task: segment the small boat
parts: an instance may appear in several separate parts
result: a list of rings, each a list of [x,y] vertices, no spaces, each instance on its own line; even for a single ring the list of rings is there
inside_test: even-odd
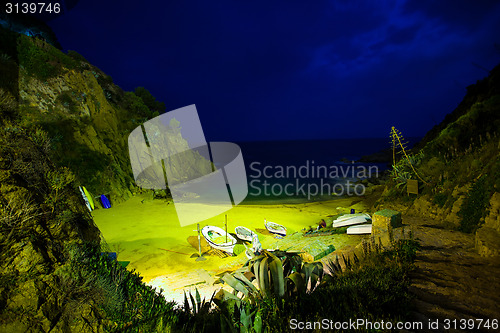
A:
[[[371,220],[371,216],[369,214],[365,213],[358,213],[354,214],[345,214],[337,218],[334,222],[336,221],[340,221],[353,218],[354,217],[364,217],[368,220]]]
[[[100,196],[100,197],[103,207],[104,208],[106,209],[111,208],[111,205],[109,200],[104,194]]]
[[[287,231],[285,227],[276,223],[267,221],[265,220],[264,224],[265,224],[266,229],[270,232],[276,234],[280,236],[285,237]]]
[[[340,220],[338,219],[334,221],[333,220],[332,227],[336,228],[337,227],[342,227],[360,224],[367,223],[368,221],[365,216],[354,216],[350,218],[345,218]]]
[[[79,189],[81,193],[87,207],[91,213],[94,208],[94,204],[90,195],[85,187],[79,186]]]
[[[253,234],[255,234],[254,232],[247,228],[242,226],[237,226],[235,229],[236,236],[240,239],[245,241],[252,242]]]
[[[347,227],[346,233],[349,234],[371,234],[372,232],[372,224],[361,224],[359,225],[352,226],[348,228]]]
[[[202,228],[201,232],[204,237],[209,244],[214,248],[219,250],[224,251],[232,255],[233,255],[233,249],[237,242],[237,241],[231,234],[227,233],[222,229],[216,226],[206,226]]]

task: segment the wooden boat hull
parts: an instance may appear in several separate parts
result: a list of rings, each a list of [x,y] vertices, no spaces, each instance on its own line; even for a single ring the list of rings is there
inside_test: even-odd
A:
[[[228,253],[232,255],[234,254],[233,251],[235,244],[236,246],[237,240],[233,236],[227,233],[227,242],[225,242],[226,236],[226,232],[222,229],[218,227],[214,226],[206,226],[202,228],[201,232],[204,237],[209,245],[214,248]]]
[[[285,237],[287,232],[285,227],[276,223],[267,221],[265,221],[265,226],[268,231],[274,234],[276,234],[280,236]]]
[[[357,225],[349,227],[346,232],[348,234],[371,234],[372,232],[372,224],[360,224],[362,225]]]

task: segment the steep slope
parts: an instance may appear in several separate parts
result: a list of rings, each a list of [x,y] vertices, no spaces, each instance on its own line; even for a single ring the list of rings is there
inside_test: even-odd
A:
[[[132,177],[127,145],[128,133],[146,120],[159,114],[164,106],[156,101],[145,89],[138,89],[136,93],[124,92],[112,83],[111,79],[73,51],[66,55],[43,40],[20,35],[0,28],[0,275],[0,332],[67,332],[126,331],[133,328],[147,332],[167,330],[176,320],[172,304],[165,302],[163,295],[145,285],[138,274],[127,270],[106,255],[106,248],[78,189],[78,185],[84,185],[94,194],[109,193],[112,201],[124,200],[137,190]],[[178,149],[187,148],[187,142],[183,140],[179,128],[173,135]]]
[[[72,51],[66,55],[43,40],[16,34],[0,28],[0,68],[3,74],[0,80],[0,96],[13,105],[3,114],[23,128],[30,129],[40,128],[49,133],[51,152],[57,165],[68,167],[75,175],[78,183],[86,186],[93,195],[108,194],[113,202],[125,200],[136,190],[132,175],[128,156],[127,139],[129,133],[147,119],[159,114],[158,110],[152,110],[146,106],[142,98],[131,92],[124,92],[112,82],[111,78],[87,62],[82,56]]]
[[[379,205],[395,200],[410,213],[440,220],[465,232],[475,232],[485,222],[490,204],[495,206],[496,195],[500,188],[500,163],[499,146],[500,124],[500,66],[496,66],[491,72],[489,76],[470,87],[464,101],[440,124],[430,131],[412,151],[409,162],[402,154],[392,174],[392,180],[387,186]],[[406,194],[406,179],[415,179],[419,181],[420,192],[418,196]]]
[[[461,117],[470,112],[474,106],[479,106],[483,103],[491,103],[491,100],[500,95],[500,66],[496,66],[490,73],[490,75],[474,84],[467,87],[467,92],[463,99],[456,109],[447,115],[441,123],[433,127],[415,147],[417,149],[421,149],[427,144],[434,140],[449,126],[457,121]],[[471,133],[459,135],[462,145],[469,145],[466,141],[474,136],[478,137],[480,134],[484,137],[486,133],[500,129],[500,123],[498,117],[492,114],[485,113],[481,113],[482,118],[478,119],[474,122],[477,128],[475,129],[476,133]]]
[[[500,264],[500,116],[500,66],[496,66],[488,77],[469,87],[463,101],[442,123],[434,127],[412,151],[407,151],[408,159],[401,153],[380,198],[373,209],[392,208],[403,212],[403,223],[421,243],[421,249],[417,255],[412,280],[411,290],[415,297],[414,319],[426,322],[440,320],[439,330],[445,331],[445,320],[462,320],[469,319],[476,322],[480,320],[490,323],[498,317],[498,296]],[[417,180],[419,185],[419,194],[406,194],[406,188],[408,179]]]
[[[70,284],[61,283],[61,271],[68,263],[72,250],[81,247],[100,247],[100,234],[73,183],[74,175],[66,168],[58,168],[53,164],[48,155],[49,143],[47,134],[41,131],[27,131],[11,123],[3,121],[0,130],[0,314],[0,330],[17,332],[29,330],[46,331],[56,325],[61,317],[67,318],[70,313],[62,305],[73,297]]]

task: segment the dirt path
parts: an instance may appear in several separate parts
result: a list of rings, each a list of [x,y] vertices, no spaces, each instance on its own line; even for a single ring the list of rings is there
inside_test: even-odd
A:
[[[417,256],[416,265],[417,269],[412,275],[412,281],[411,292],[416,295],[414,319],[427,323],[429,319],[434,320],[438,319],[443,324],[445,319],[457,319],[457,327],[460,328],[460,319],[496,319],[500,321],[500,257],[490,258],[481,257],[474,251],[474,235],[464,233],[446,228],[438,221],[417,217],[405,216],[403,221],[405,225],[411,225],[416,238],[420,240],[422,247]],[[445,325],[441,325],[439,331],[445,331]],[[490,329],[489,332],[498,331]]]

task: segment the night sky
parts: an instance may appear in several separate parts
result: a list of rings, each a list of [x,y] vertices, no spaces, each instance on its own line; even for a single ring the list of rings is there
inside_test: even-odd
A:
[[[466,87],[485,77],[492,68],[500,62],[500,2],[463,0],[443,1],[322,1],[318,0],[256,1],[223,0],[211,1],[122,1],[84,0],[59,17],[48,22],[65,50],[75,50],[112,77],[115,83],[129,91],[143,85],[159,100],[165,102],[168,111],[191,104],[196,104],[207,140],[238,141],[375,137],[388,137],[391,126],[396,126],[407,137],[422,136],[456,107],[465,95]]]

